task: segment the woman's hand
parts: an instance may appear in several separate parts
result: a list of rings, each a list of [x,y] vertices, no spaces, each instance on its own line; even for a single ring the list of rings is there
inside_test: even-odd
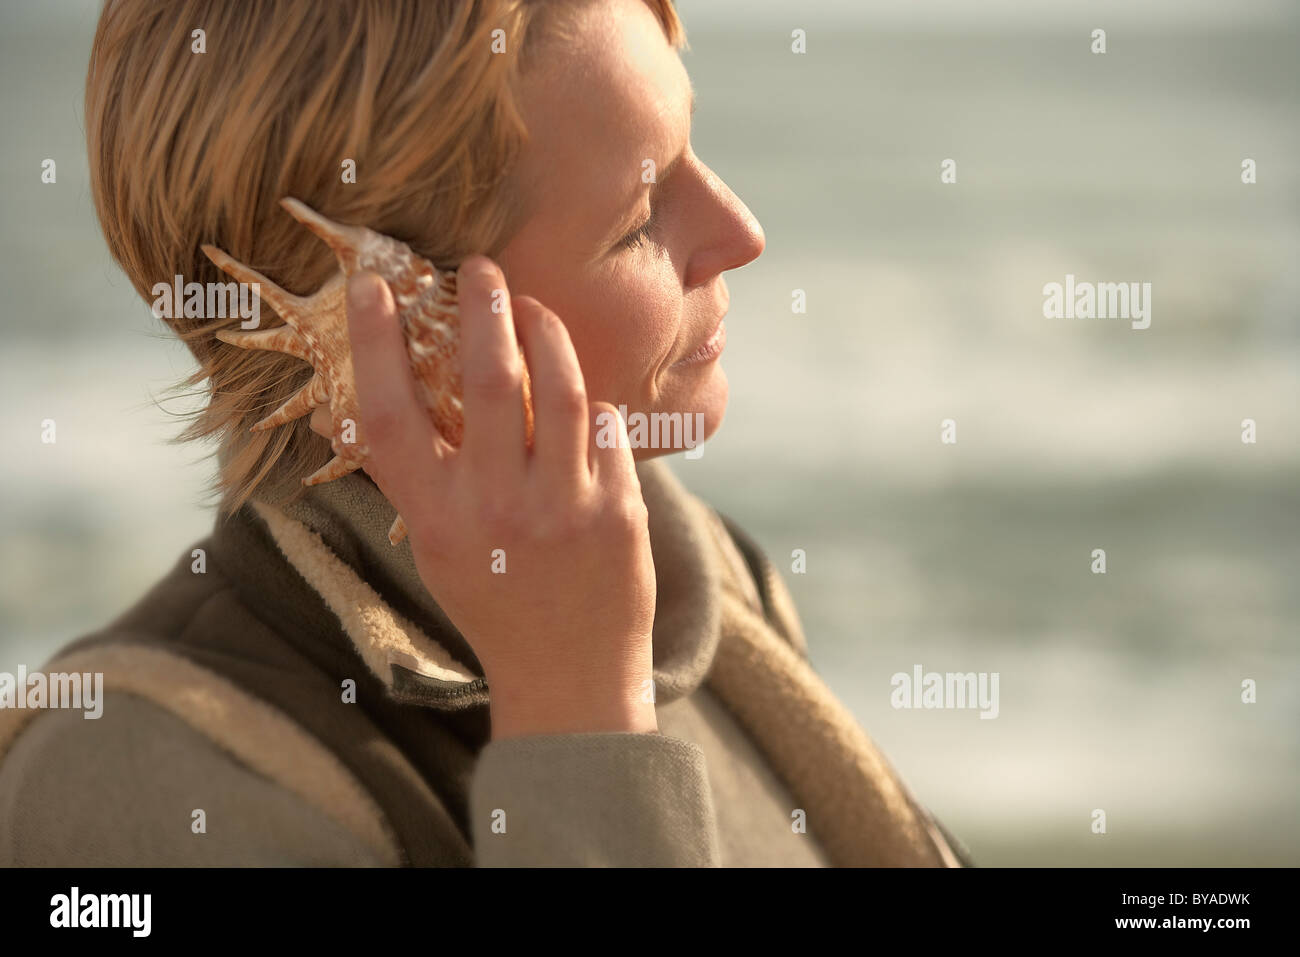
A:
[[[623,421],[608,403],[588,403],[581,369],[565,327],[555,314],[530,297],[510,298],[501,269],[484,256],[467,258],[458,271],[465,424],[462,446],[454,450],[438,433],[417,396],[390,289],[378,275],[363,272],[350,280],[348,294],[350,337],[365,440],[370,448],[365,468],[404,520],[419,573],[428,590],[471,645],[489,682],[493,739],[527,734],[657,730],[652,693],[652,634],[656,589],[647,517]],[[522,345],[530,373],[534,416],[534,449],[526,449],[518,342]],[[598,448],[596,415],[611,413],[622,438],[614,448]]]

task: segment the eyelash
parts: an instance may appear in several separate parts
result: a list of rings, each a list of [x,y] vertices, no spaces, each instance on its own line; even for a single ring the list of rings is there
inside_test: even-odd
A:
[[[625,237],[621,242],[623,246],[629,249],[635,249],[641,247],[647,242],[654,223],[654,212],[652,209],[651,214],[644,224]]]

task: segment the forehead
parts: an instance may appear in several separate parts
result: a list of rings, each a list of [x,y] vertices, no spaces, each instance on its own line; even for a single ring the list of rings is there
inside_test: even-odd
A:
[[[521,82],[521,101],[530,140],[521,159],[521,173],[542,195],[534,199],[546,205],[558,197],[614,190],[625,196],[627,183],[640,181],[644,158],[665,164],[686,143],[691,95],[690,80],[675,50],[669,45],[659,21],[642,0],[624,0],[620,2],[588,4],[575,14],[560,42],[543,44]]]

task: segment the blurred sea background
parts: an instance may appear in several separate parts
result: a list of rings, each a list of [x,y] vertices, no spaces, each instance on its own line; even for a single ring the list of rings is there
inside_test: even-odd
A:
[[[728,419],[699,460],[672,459],[686,485],[749,529],[786,574],[807,630],[814,664],[928,806],[988,865],[1300,865],[1300,278],[1300,8],[1291,2],[876,2],[681,0],[691,48],[683,56],[699,95],[693,147],[759,216],[769,241],[761,259],[729,277]],[[121,613],[212,525],[205,449],[168,444],[188,404],[166,393],[192,366],[109,259],[89,198],[81,95],[98,3],[60,0],[0,7],[0,245],[0,671],[39,667],[56,648]],[[1152,324],[1042,317],[1043,286],[1069,274],[1084,282],[1152,282]],[[890,678],[919,664],[928,672],[998,672],[1001,704],[995,721],[970,710],[894,710]],[[957,421],[957,445],[939,443],[941,419]],[[957,161],[957,184],[940,184],[940,162]],[[57,185],[41,184],[43,159],[57,160]],[[1090,53],[1093,29],[1106,29],[1108,53]],[[57,421],[57,443],[41,444],[42,419]],[[1242,419],[1257,421],[1258,443],[1242,444]],[[1106,549],[1107,574],[1090,573],[1094,548]],[[1241,162],[1258,163],[1258,184],[1242,185]],[[791,53],[793,29],[807,30],[807,53]],[[807,573],[791,574],[792,550],[806,550]],[[1241,703],[1241,683],[1257,681],[1258,703]],[[792,290],[806,291],[807,314],[791,313]],[[1091,833],[1093,809],[1106,811],[1107,834]]]

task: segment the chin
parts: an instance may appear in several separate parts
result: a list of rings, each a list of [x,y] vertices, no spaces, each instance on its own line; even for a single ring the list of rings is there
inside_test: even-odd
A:
[[[702,417],[701,426],[694,438],[694,445],[700,445],[709,440],[721,427],[725,414],[729,393],[728,381],[718,361],[710,365],[707,376],[692,388],[689,398],[684,401],[675,399],[659,403],[658,413],[684,413],[694,416],[698,413]],[[644,447],[632,449],[634,460],[643,460],[683,452],[682,448]]]

